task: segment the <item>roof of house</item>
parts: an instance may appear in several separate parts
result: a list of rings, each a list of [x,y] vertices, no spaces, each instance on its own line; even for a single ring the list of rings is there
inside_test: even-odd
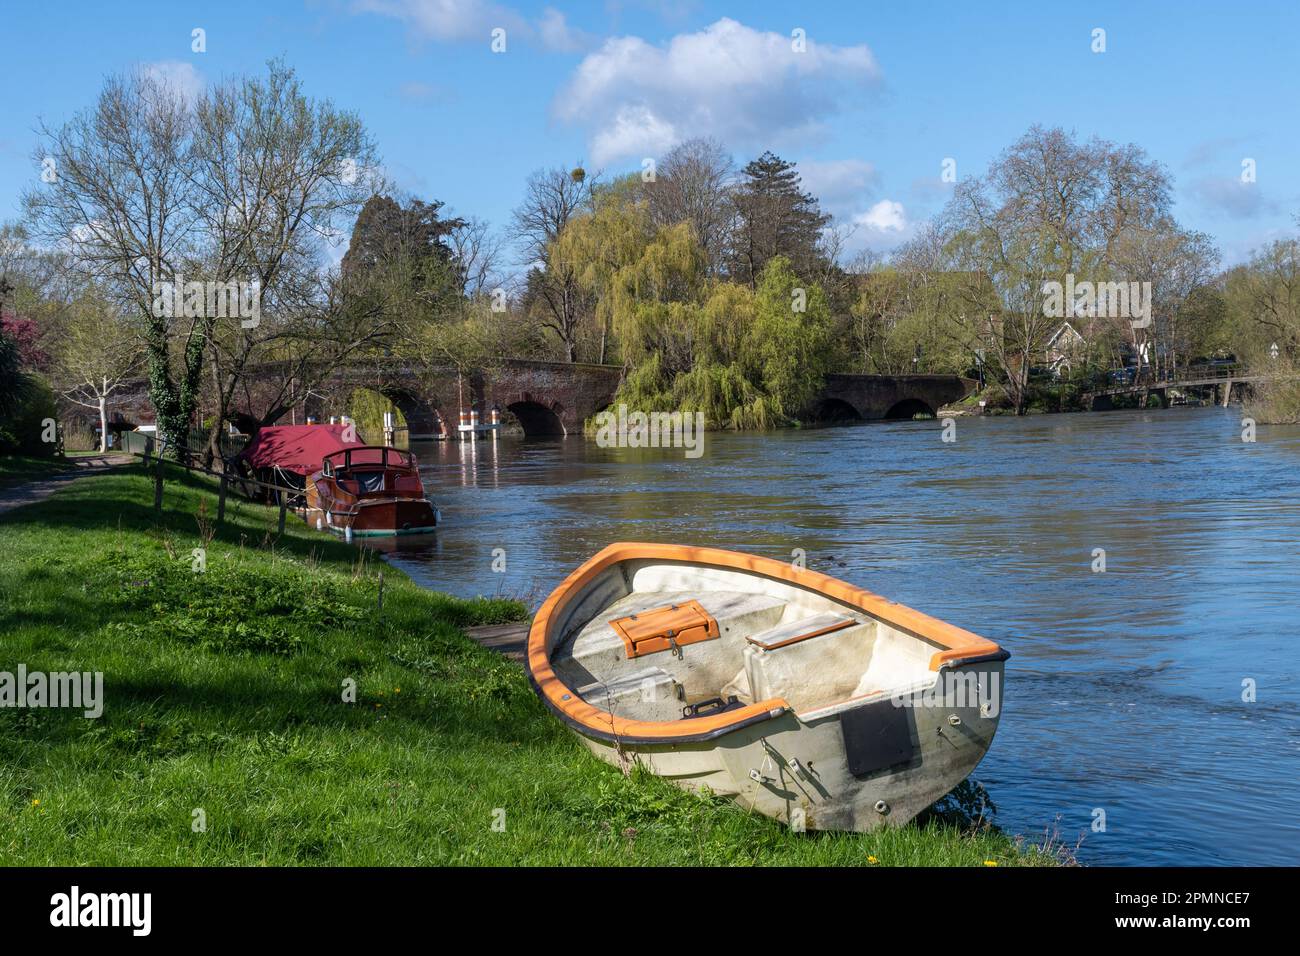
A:
[[[1067,329],[1071,332],[1075,341],[1084,341],[1084,336],[1080,333],[1067,321],[1060,325],[1047,342],[1047,347],[1050,349]]]

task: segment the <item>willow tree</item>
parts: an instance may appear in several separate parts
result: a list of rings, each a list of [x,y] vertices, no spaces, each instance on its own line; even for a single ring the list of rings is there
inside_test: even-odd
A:
[[[671,283],[664,269],[671,271],[677,263],[665,263],[658,276],[640,271],[650,266],[642,261],[654,236],[646,205],[635,184],[635,177],[625,177],[594,193],[590,210],[570,219],[554,241],[546,247],[548,274],[568,276],[574,286],[570,297],[587,303],[600,330],[599,358],[604,362],[611,334],[620,337],[630,312],[645,302],[668,301],[672,294],[665,286]],[[691,251],[685,270],[693,277],[697,271]],[[628,345],[635,350],[638,341],[634,334]]]
[[[805,411],[822,384],[827,371],[831,339],[831,315],[824,291],[819,284],[803,282],[795,272],[789,260],[781,255],[770,259],[760,276],[755,299],[754,320],[747,330],[742,343],[742,364],[761,385],[775,416],[792,419]]]

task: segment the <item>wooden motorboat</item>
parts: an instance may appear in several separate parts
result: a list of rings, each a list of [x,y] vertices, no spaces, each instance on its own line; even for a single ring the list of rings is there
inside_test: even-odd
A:
[[[705,788],[800,829],[869,830],[884,824],[903,824],[965,779],[990,746],[1000,715],[1003,663],[1010,654],[988,640],[829,576],[770,559],[716,549],[656,544],[611,544],[568,576],[543,604],[530,626],[526,662],[533,687],[549,707],[600,757],[625,769],[636,763],[689,789]]]
[[[321,468],[307,479],[306,492],[309,519],[319,515],[323,526],[339,533],[366,536],[386,536],[430,532],[437,526],[437,512],[425,496],[415,456],[408,452],[385,446],[359,446],[344,449],[324,456]]]

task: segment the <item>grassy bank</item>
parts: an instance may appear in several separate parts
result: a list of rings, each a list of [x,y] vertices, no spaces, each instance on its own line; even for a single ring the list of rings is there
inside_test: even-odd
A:
[[[379,567],[352,548],[295,524],[277,541],[273,511],[233,502],[226,524],[209,539],[215,500],[209,486],[191,478],[169,479],[161,521],[152,513],[152,485],[137,465],[74,483],[44,502],[0,516],[0,670],[103,671],[105,708],[99,720],[69,710],[0,708],[0,864],[861,864],[1008,865],[1049,860],[993,830],[974,832],[938,821],[866,835],[799,835],[722,800],[693,796],[655,778],[625,778],[587,753],[537,702],[518,666],[466,639],[460,627],[515,618],[524,610],[510,601],[461,601],[422,590],[394,569],[384,568],[383,613],[378,617]],[[356,681],[355,704],[342,700],[348,680]],[[204,547],[206,570],[197,571],[193,549]],[[504,808],[504,832],[492,826]]]

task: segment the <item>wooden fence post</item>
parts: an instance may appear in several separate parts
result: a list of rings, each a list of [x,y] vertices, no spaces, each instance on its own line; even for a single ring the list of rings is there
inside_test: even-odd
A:
[[[163,460],[161,455],[155,456],[155,478],[154,501],[154,509],[156,513],[160,514],[162,509],[163,489]]]
[[[219,497],[217,515],[217,523],[221,524],[224,520],[228,482],[228,467],[223,463],[219,487]]]
[[[286,520],[287,500],[282,490],[277,492],[279,503],[278,530],[278,535],[283,535],[285,530]]]

